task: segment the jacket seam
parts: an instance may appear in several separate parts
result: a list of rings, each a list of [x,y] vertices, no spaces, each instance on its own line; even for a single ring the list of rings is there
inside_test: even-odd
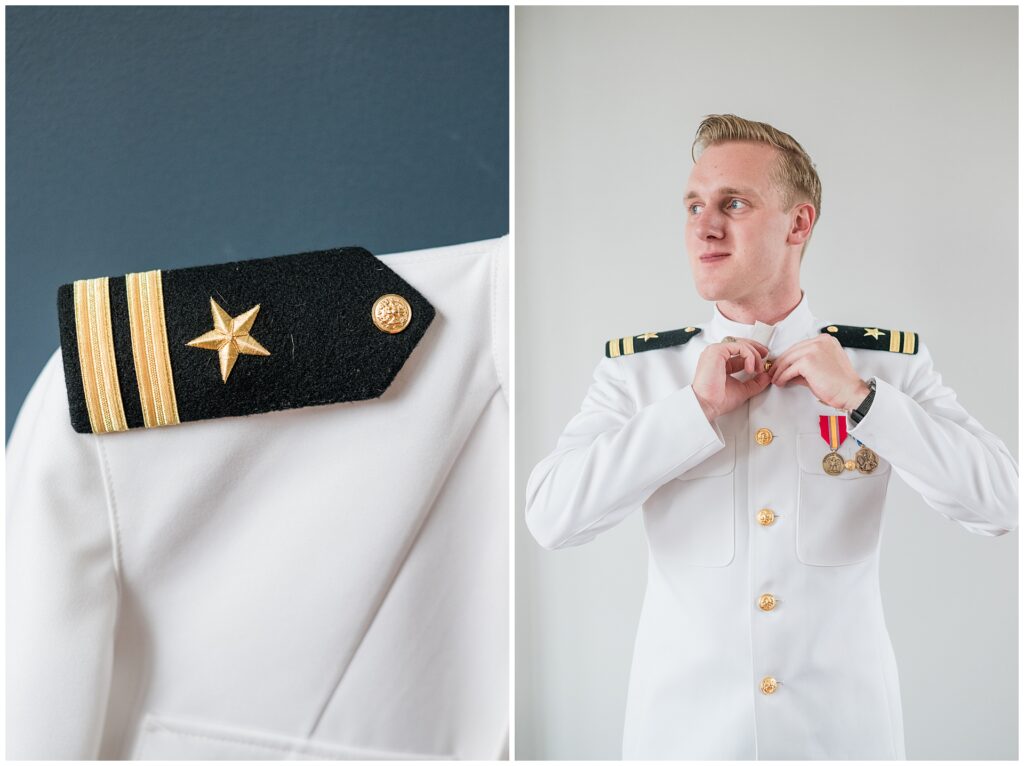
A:
[[[452,471],[462,455],[469,440],[497,392],[497,387],[485,399],[476,417],[466,430],[465,437],[445,471],[443,479],[425,505],[425,511],[416,529],[411,533],[409,540],[383,590],[350,655],[337,675],[336,680],[329,690],[308,731],[308,738],[315,735],[332,703],[337,697],[348,671],[359,655],[359,651],[374,625],[405,566],[428,520],[434,511],[437,500],[447,483]]]
[[[122,593],[123,583],[123,562],[122,539],[118,509],[113,487],[112,472],[109,461],[103,447],[102,436],[92,435],[96,447],[97,457],[100,466],[103,483],[104,496],[107,508],[108,522],[110,527],[112,560],[115,574],[115,583],[119,599]]]
[[[893,759],[898,758],[899,751],[896,745],[896,736],[893,718],[893,709],[888,687],[886,671],[883,665],[880,643],[882,639],[882,635],[876,632],[874,643],[875,663],[886,703],[886,719],[888,726]],[[883,631],[888,635],[887,628],[884,623],[884,613],[883,615]],[[876,559],[876,578],[877,576],[877,557]],[[882,608],[880,603],[878,608]]]

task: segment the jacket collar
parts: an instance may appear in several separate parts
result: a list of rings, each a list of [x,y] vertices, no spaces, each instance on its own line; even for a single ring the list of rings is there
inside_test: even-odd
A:
[[[712,321],[703,329],[709,343],[719,342],[724,336],[730,336],[751,338],[768,346],[771,355],[777,355],[799,340],[812,336],[817,330],[818,321],[811,312],[805,291],[801,290],[801,300],[785,317],[774,325],[768,325],[759,321],[752,324],[743,324],[727,319],[715,303]]]

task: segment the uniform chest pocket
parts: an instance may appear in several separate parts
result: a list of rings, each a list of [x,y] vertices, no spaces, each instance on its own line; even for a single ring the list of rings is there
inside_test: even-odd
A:
[[[879,456],[878,465],[871,473],[862,473],[856,469],[832,476],[824,471],[822,460],[829,450],[819,431],[797,434],[799,477],[796,540],[796,555],[805,564],[823,566],[839,566],[864,561],[876,551],[879,539],[883,507],[891,465]],[[849,437],[838,450],[845,460],[852,459],[860,447]]]
[[[644,524],[652,557],[658,562],[668,564],[676,563],[709,567],[722,567],[732,563],[735,551],[734,490],[735,470],[735,445],[733,435],[726,434],[724,447],[685,473],[669,481],[650,496],[644,505]]]

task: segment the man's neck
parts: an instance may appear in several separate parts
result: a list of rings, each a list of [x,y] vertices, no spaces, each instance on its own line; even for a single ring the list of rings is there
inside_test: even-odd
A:
[[[795,286],[792,290],[763,297],[759,300],[746,301],[717,301],[716,305],[719,311],[728,319],[736,323],[751,325],[758,321],[770,325],[776,324],[789,315],[802,299],[803,294],[799,286]]]

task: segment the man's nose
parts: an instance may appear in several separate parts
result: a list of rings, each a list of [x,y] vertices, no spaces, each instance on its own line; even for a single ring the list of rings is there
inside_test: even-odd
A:
[[[699,239],[717,239],[723,237],[723,217],[717,214],[713,211],[704,211],[697,219],[694,224],[694,230]]]

